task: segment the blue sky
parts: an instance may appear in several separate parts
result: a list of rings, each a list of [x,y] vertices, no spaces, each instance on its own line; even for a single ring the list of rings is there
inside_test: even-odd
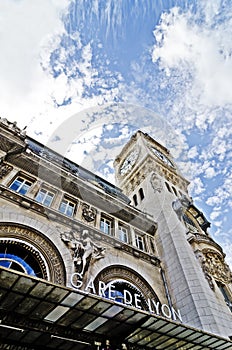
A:
[[[212,226],[209,233],[222,245],[227,255],[227,260],[232,266],[232,221],[231,217],[232,197],[232,117],[232,41],[232,5],[230,0],[154,1],[150,0],[33,0],[0,0],[0,42],[2,54],[0,58],[0,85],[1,115],[12,121],[16,120],[22,128],[27,124],[27,133],[41,142],[45,143],[80,164],[113,181],[112,163],[114,158],[131,135],[138,129],[143,130],[170,149],[182,172],[191,182],[189,190],[197,206],[204,211]]]

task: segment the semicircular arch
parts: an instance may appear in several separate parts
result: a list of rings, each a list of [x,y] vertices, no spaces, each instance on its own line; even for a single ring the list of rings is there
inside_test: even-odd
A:
[[[2,259],[5,255],[5,263],[12,261],[10,260],[17,262],[17,265],[22,267],[27,274],[27,265],[33,269],[34,273],[30,273],[38,277],[48,280],[54,283],[65,285],[66,281],[66,276],[64,262],[60,253],[54,243],[42,233],[36,229],[22,224],[16,223],[0,222],[0,244]]]
[[[99,272],[94,281],[96,289],[100,282],[103,282],[106,286],[111,283],[114,283],[115,286],[121,290],[125,289],[129,291],[138,293],[141,297],[143,306],[147,304],[146,299],[153,299],[157,302],[159,302],[159,299],[156,293],[146,280],[136,271],[130,268],[120,265],[113,265],[105,268]]]

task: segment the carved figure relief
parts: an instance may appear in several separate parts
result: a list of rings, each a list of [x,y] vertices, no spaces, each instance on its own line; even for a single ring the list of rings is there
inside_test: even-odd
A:
[[[79,275],[82,280],[83,276],[88,269],[89,265],[95,261],[104,257],[105,255],[105,248],[97,245],[94,241],[90,238],[88,230],[83,230],[80,235],[72,231],[63,233],[61,233],[61,238],[71,251],[72,251],[73,261],[76,271]]]
[[[95,220],[96,216],[96,209],[92,208],[88,205],[84,203],[82,206],[82,215],[84,219],[88,222],[91,222]]]
[[[224,259],[221,255],[214,251],[210,250],[203,250],[206,260],[206,265],[208,266],[209,272],[213,277],[220,281],[224,283],[228,283],[232,282],[232,273],[230,270],[229,266],[225,263]]]
[[[197,256],[201,264],[202,268],[203,271],[210,285],[211,289],[214,289],[214,286],[212,277],[221,282],[224,284],[231,283],[232,281],[232,273],[230,270],[229,266],[225,263],[224,258],[218,253],[212,250],[208,249],[204,249],[202,252],[198,252]],[[213,283],[213,288],[212,286]]]
[[[153,189],[154,191],[155,192],[159,192],[159,194],[162,190],[162,182],[158,175],[157,175],[154,171],[151,175],[150,181]]]
[[[13,167],[7,164],[4,163],[0,165],[0,179],[4,178],[7,174],[8,175],[13,168]]]
[[[201,265],[203,273],[204,273],[205,277],[208,282],[211,289],[214,290],[215,290],[215,286],[213,280],[213,278],[211,277],[209,268],[204,255],[201,251],[198,251],[196,254],[197,257]]]
[[[182,196],[178,198],[174,201],[172,203],[172,207],[173,209],[176,213],[179,219],[179,220],[183,222],[183,216],[186,210],[192,203],[187,197],[188,196],[183,195]]]

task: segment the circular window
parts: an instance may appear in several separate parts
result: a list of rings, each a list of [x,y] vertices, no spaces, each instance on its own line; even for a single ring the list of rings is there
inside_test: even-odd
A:
[[[41,254],[33,247],[27,243],[17,240],[9,240],[5,239],[0,241],[0,266],[8,268],[34,276],[41,278],[47,279],[47,268],[44,260]]]
[[[34,271],[23,259],[16,255],[8,254],[4,254],[0,253],[0,266],[6,267],[9,268],[22,272],[26,273],[30,275],[34,275],[35,277],[35,273]]]

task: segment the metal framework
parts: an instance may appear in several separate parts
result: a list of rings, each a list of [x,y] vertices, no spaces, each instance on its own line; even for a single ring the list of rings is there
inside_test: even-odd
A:
[[[99,349],[99,345],[109,340],[112,349],[119,349],[122,343],[126,344],[127,349],[141,349],[146,350],[153,349],[163,349],[167,350],[180,349],[184,350],[189,349],[210,349],[219,350],[232,349],[232,342],[229,340],[159,316],[110,300],[95,295],[58,285],[12,270],[0,267],[0,338],[1,344],[0,349],[41,349],[41,345],[45,349],[74,350],[85,350]]]

